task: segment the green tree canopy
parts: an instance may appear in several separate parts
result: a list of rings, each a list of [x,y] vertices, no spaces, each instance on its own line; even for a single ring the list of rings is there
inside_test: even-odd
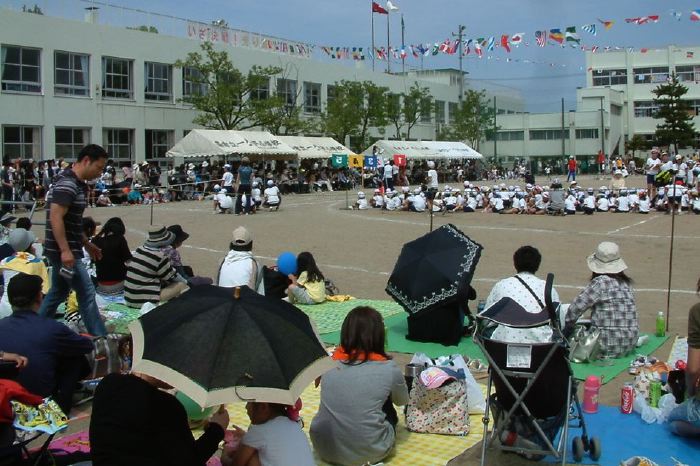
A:
[[[201,45],[202,53],[197,52],[189,53],[186,59],[176,61],[175,66],[197,71],[188,74],[188,78],[199,91],[193,92],[180,100],[191,104],[199,113],[192,122],[210,129],[247,129],[263,125],[269,117],[269,108],[281,105],[278,100],[265,98],[258,99],[250,98],[252,94],[257,93],[263,84],[269,85],[270,78],[282,72],[282,68],[269,66],[265,67],[253,66],[248,73],[244,74],[235,67],[225,51],[216,51],[211,43],[205,42]]]
[[[403,102],[403,117],[406,128],[406,138],[410,140],[410,134],[413,127],[417,124],[421,117],[422,112],[426,110],[430,111],[433,99],[430,93],[429,87],[420,87],[417,82],[410,88],[408,93],[404,95]]]
[[[652,91],[656,97],[653,102],[659,106],[653,117],[657,119],[664,119],[663,123],[658,124],[655,134],[657,142],[661,145],[674,145],[677,152],[680,147],[692,146],[697,135],[693,122],[693,115],[689,101],[681,98],[688,92],[688,88],[679,82],[674,72],[666,84],[661,84]]]
[[[469,89],[465,93],[463,101],[457,106],[455,115],[451,116],[451,124],[443,131],[449,140],[464,141],[476,150],[479,150],[479,144],[493,128],[495,119],[494,111],[490,106],[484,91],[477,91]]]

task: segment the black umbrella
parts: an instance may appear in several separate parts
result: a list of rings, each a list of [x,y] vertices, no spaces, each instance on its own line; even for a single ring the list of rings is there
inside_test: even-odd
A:
[[[386,290],[409,314],[414,315],[430,309],[454,302],[463,297],[464,301],[483,247],[472,240],[452,224],[447,224],[419,238],[404,245],[387,284]]]
[[[287,404],[294,404],[303,390],[316,378],[334,366],[313,328],[307,315],[289,303],[260,295],[245,287],[233,289],[206,285],[196,287],[146,314],[130,325],[134,343],[134,370],[158,378],[183,392],[203,407],[238,401],[260,401]]]

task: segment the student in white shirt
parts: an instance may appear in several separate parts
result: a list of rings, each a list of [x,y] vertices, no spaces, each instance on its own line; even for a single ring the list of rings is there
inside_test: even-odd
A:
[[[608,199],[607,198],[604,194],[599,194],[599,197],[597,203],[597,208],[598,212],[608,212],[610,204]]]
[[[369,205],[366,199],[366,196],[364,192],[361,191],[357,193],[357,200],[355,203],[355,207],[359,210],[367,210],[369,209]]]
[[[642,214],[648,214],[650,210],[651,206],[651,204],[648,195],[644,192],[640,192],[637,207],[637,211]]]
[[[574,195],[570,193],[565,199],[564,201],[565,209],[565,214],[568,215],[575,215],[576,211],[576,210],[577,201]]]
[[[263,207],[268,207],[271,211],[274,207],[277,211],[281,203],[281,194],[279,188],[274,185],[274,180],[267,180],[267,187],[264,192],[264,200]]]
[[[626,190],[621,190],[617,203],[616,212],[621,213],[629,213],[631,208],[630,205],[630,201]]]
[[[695,190],[691,190],[691,195],[692,197],[690,202],[692,211],[696,214],[700,214],[700,196],[699,196],[697,191]]]
[[[381,191],[379,189],[375,189],[374,194],[371,200],[370,201],[371,206],[374,208],[383,208],[385,204],[384,201],[384,196],[381,195]]]
[[[253,182],[251,190],[251,198],[253,202],[252,204],[253,208],[253,212],[262,205],[262,194],[258,182]]]
[[[594,196],[594,192],[592,188],[588,188],[586,197],[584,199],[583,206],[583,210],[586,215],[591,215],[595,212],[596,208],[596,201]]]
[[[213,188],[215,193],[213,198],[214,200],[214,213],[232,213],[233,203],[232,198],[227,195],[225,191],[221,189],[220,185],[216,184]]]
[[[424,212],[427,206],[426,201],[421,192],[420,188],[416,188],[413,195],[408,198],[408,210],[415,212]]]
[[[463,207],[463,211],[466,212],[475,212],[477,208],[477,202],[476,197],[472,194],[474,193],[472,193],[466,194],[467,197]]]
[[[233,185],[234,177],[231,171],[231,166],[228,164],[224,164],[224,173],[222,179],[223,189],[229,194],[233,192]]]

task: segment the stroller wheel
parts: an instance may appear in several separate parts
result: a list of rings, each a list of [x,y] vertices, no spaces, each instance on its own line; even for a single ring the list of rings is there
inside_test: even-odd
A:
[[[584,447],[582,439],[576,435],[572,442],[572,447],[573,457],[576,462],[582,461],[584,453]]]
[[[600,439],[597,437],[592,437],[590,441],[589,449],[589,453],[590,457],[593,461],[597,461],[600,457],[602,452]]]

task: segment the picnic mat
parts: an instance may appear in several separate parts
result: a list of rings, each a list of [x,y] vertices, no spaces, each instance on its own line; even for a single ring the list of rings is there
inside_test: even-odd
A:
[[[585,414],[585,420],[589,436],[595,436],[600,439],[602,454],[597,462],[592,462],[586,453],[584,457],[583,464],[598,464],[602,466],[618,466],[621,461],[636,456],[643,456],[661,465],[677,464],[672,457],[682,464],[691,465],[697,465],[700,452],[697,440],[679,437],[669,432],[665,424],[648,424],[642,420],[639,414],[635,413],[626,415],[621,413],[618,407],[599,406],[599,412],[595,414]],[[581,436],[581,429],[569,429],[568,463],[575,464],[571,451],[571,441],[575,435]],[[545,458],[545,462],[556,462],[552,456]]]
[[[470,415],[471,431],[467,436],[454,436],[412,433],[406,429],[404,416],[400,414],[397,429],[397,435],[396,446],[391,456],[384,460],[385,464],[398,465],[431,466],[444,465],[450,460],[481,441],[483,432],[482,415]],[[312,419],[318,411],[320,402],[320,388],[315,388],[311,384],[302,394],[303,406],[301,413],[304,423],[304,430],[308,437]],[[227,405],[231,422],[245,429],[249,426],[250,422],[245,409],[245,403]],[[316,457],[316,465],[328,465]],[[398,407],[397,412],[402,413],[402,409]],[[194,435],[201,435],[201,430]]]
[[[123,304],[113,303],[108,305],[101,311],[102,315],[106,317],[106,326],[114,325],[114,329],[113,333],[124,334],[128,335],[130,333],[128,329],[129,323],[137,319],[142,315],[139,309],[131,308]]]
[[[470,337],[463,338],[458,346],[447,346],[437,343],[428,343],[412,341],[405,338],[408,332],[406,315],[403,313],[385,319],[385,324],[387,328],[387,350],[392,352],[409,353],[413,353],[422,352],[433,358],[444,355],[460,353],[471,358],[483,358],[482,352]],[[340,338],[340,331],[321,335],[321,340],[326,343],[333,344],[339,344]]]
[[[391,316],[404,312],[400,305],[393,301],[385,300],[353,299],[343,302],[337,302],[327,301],[320,304],[310,305],[306,305],[296,304],[296,306],[309,316],[315,324],[319,334],[325,334],[340,331],[343,322],[347,314],[354,308],[360,306],[367,306],[372,307],[378,311],[385,319]]]
[[[648,335],[649,339],[644,345],[635,349],[634,353],[623,357],[606,361],[613,363],[610,365],[602,365],[602,362],[586,363],[571,363],[575,378],[579,380],[585,380],[589,375],[602,376],[602,383],[604,384],[610,381],[618,375],[629,368],[630,362],[634,359],[635,355],[649,355],[659,348],[666,341],[668,337],[657,337],[653,334],[640,334],[643,335]]]

